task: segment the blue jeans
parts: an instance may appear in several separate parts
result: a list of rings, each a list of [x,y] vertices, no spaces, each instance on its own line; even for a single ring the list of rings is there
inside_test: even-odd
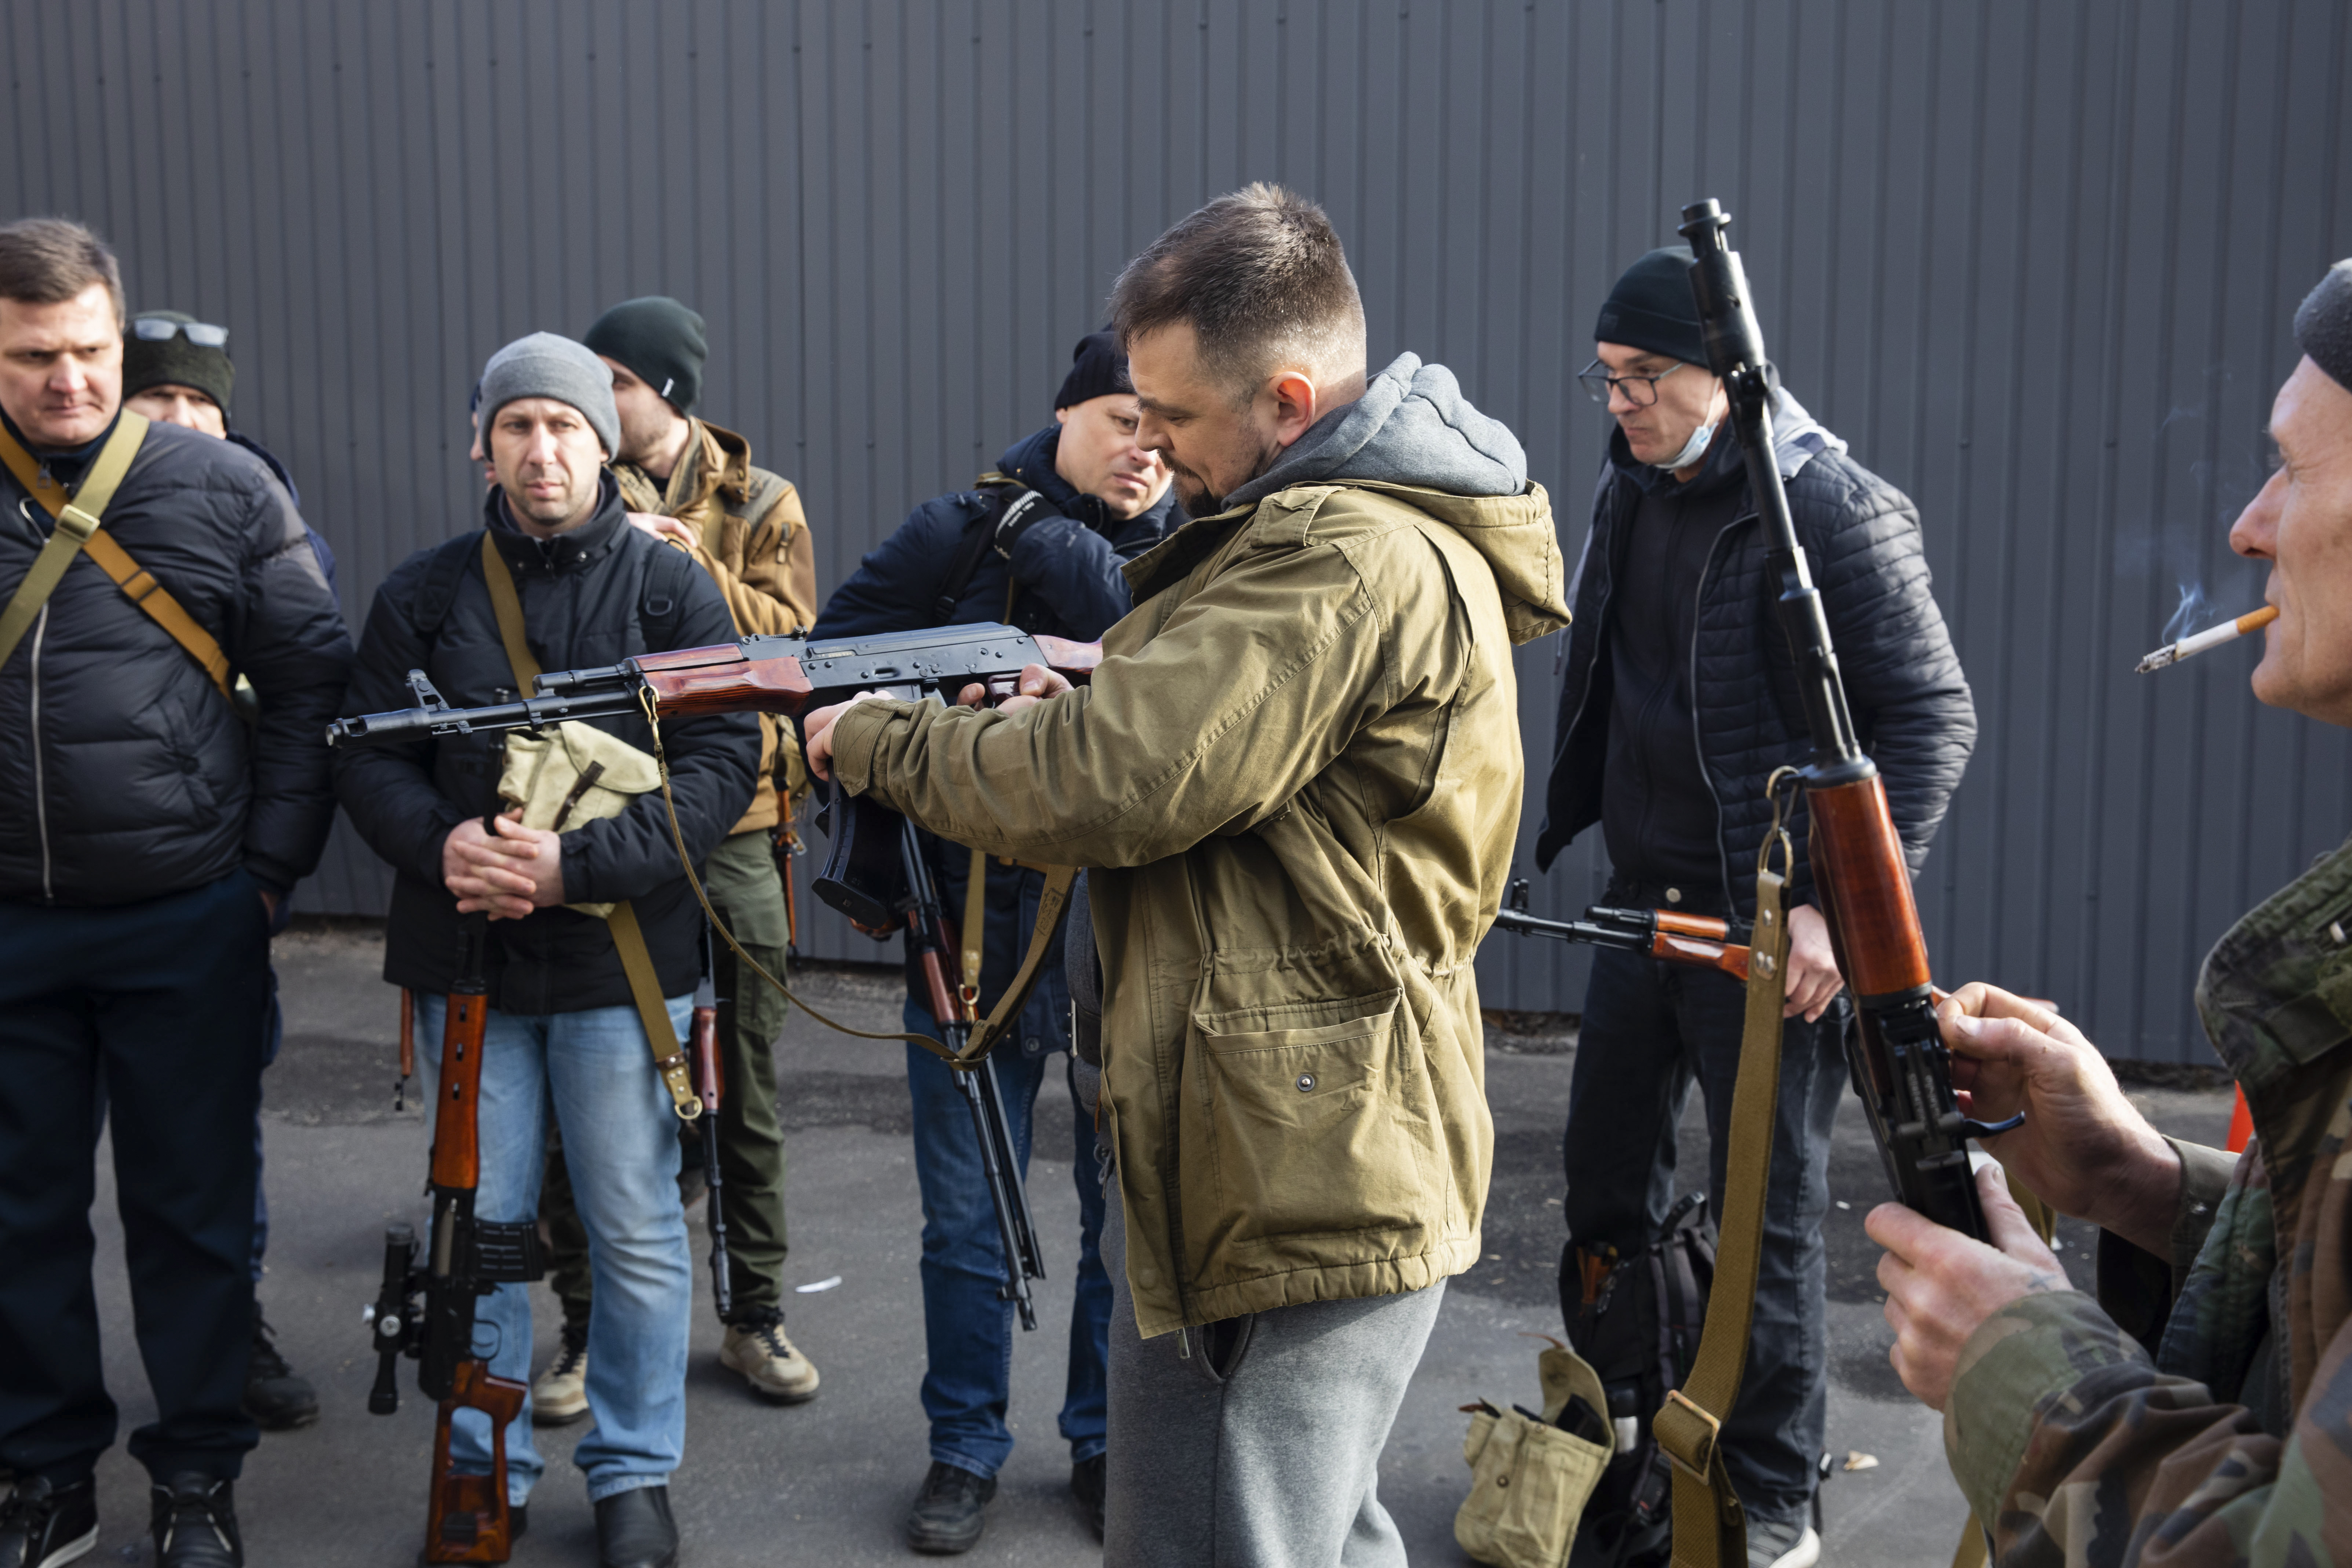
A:
[[[593,1424],[574,1452],[593,1501],[637,1488],[666,1484],[683,1450],[692,1266],[677,1184],[680,1158],[678,1123],[635,1007],[623,1005],[536,1016],[488,1014],[479,1113],[482,1161],[475,1212],[490,1222],[536,1222],[551,1103],[562,1132],[575,1198],[588,1234],[595,1306],[590,1324],[587,1395]],[[532,1358],[530,1287],[506,1283],[484,1300],[478,1310],[476,1345],[496,1375],[528,1382]],[[510,1502],[523,1502],[546,1467],[533,1442],[529,1399],[507,1435]],[[436,1102],[446,999],[419,994],[414,1027],[429,1104]],[[456,1422],[451,1447],[458,1468],[478,1474],[490,1468],[487,1419],[468,1411]],[[690,1021],[691,997],[668,999],[670,1019],[683,1039]]]
[[[1709,1213],[1720,1217],[1733,1092],[1744,1026],[1745,986],[1722,974],[1605,949],[1595,955],[1574,1067],[1564,1147],[1567,1184],[1563,1211],[1572,1243],[1608,1244],[1634,1255],[1654,1237],[1677,1187],[1675,1127],[1695,1081],[1702,1091],[1710,1142]],[[1750,1515],[1772,1521],[1800,1516],[1810,1504],[1826,1424],[1826,1254],[1820,1229],[1830,1201],[1827,1182],[1832,1125],[1848,1079],[1840,1042],[1848,1003],[1843,995],[1815,1024],[1795,1019],[1785,1025],[1774,1140],[1750,1345],[1738,1398],[1721,1430],[1726,1467]]]
[[[920,1398],[929,1421],[931,1458],[983,1476],[995,1476],[1014,1447],[1007,1424],[1014,1307],[997,1294],[1006,1274],[999,1230],[984,1180],[971,1112],[950,1068],[927,1049],[907,1047],[917,1169],[925,1213],[920,1267],[928,1355]],[[1080,1200],[1081,1224],[1065,1399],[1057,1425],[1076,1463],[1093,1458],[1106,1448],[1108,1357],[1111,1289],[1098,1250],[1105,1212],[1102,1171],[1096,1155],[1094,1128],[1073,1092],[1075,1181]],[[1032,1057],[1001,1049],[993,1054],[1010,1136],[1025,1180],[1030,1152],[1033,1107],[1053,1054]],[[907,1030],[938,1036],[929,1011],[909,1000],[902,1014]],[[1052,1249],[1040,1238],[1049,1271],[1055,1268]]]
[[[254,1228],[250,1267],[252,1279],[257,1286],[262,1281],[268,1231],[268,1213],[263,1180],[263,1131],[260,1114],[257,1108],[254,1126],[255,1167]],[[261,1066],[265,1071],[277,1058],[283,1040],[283,1015],[279,1001],[278,980],[273,967],[268,973],[268,1009]]]

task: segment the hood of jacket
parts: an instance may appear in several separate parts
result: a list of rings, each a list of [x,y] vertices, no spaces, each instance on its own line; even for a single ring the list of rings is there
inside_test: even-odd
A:
[[[1406,352],[1370,380],[1361,399],[1324,415],[1265,473],[1224,497],[1227,510],[1255,501],[1282,489],[1317,482],[1372,481],[1471,497],[1518,495],[1528,481],[1525,454],[1513,432],[1472,406],[1451,371]]]
[[[1478,412],[1462,394],[1451,371],[1407,353],[1373,378],[1363,398],[1323,416],[1265,474],[1233,491],[1221,513],[1190,523],[1126,569],[1138,603],[1189,573],[1234,521],[1256,510],[1260,502],[1288,489],[1347,487],[1390,492],[1457,531],[1484,559],[1501,590],[1507,626],[1514,643],[1524,643],[1566,627],[1572,617],[1563,595],[1563,563],[1546,491],[1528,480],[1524,451],[1509,428]]]

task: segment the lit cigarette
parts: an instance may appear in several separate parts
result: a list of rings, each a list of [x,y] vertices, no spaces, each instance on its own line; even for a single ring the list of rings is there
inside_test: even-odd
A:
[[[2274,605],[2266,606],[2171,644],[2145,656],[2136,667],[2137,673],[2155,671],[2263,627],[2277,618],[2279,611]]]

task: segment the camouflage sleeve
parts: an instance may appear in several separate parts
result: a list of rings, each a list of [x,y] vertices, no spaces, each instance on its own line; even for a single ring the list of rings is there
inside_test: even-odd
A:
[[[2190,1568],[2352,1563],[2352,1324],[2329,1344],[2287,1442],[2265,1436],[2244,1407],[2216,1403],[2200,1382],[2158,1373],[2142,1348],[2084,1294],[2064,1292],[2027,1297],[1990,1320],[1965,1346],[1946,1416],[1947,1451],[1955,1474],[1979,1517],[1993,1521],[1997,1562],[2105,1568],[2159,1563]]]
[[[2108,1231],[2098,1234],[2096,1261],[2097,1299],[2101,1307],[2148,1351],[2155,1354],[2177,1300],[2213,1226],[2239,1162],[2238,1156],[2202,1145],[2168,1139],[2181,1161],[2182,1181],[2168,1256],[2158,1257]]]

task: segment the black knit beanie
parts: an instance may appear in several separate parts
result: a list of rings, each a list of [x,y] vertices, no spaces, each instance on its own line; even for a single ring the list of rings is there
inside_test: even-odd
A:
[[[1082,338],[1074,350],[1072,365],[1056,395],[1054,405],[1056,411],[1104,395],[1134,392],[1129,374],[1127,355],[1119,349],[1117,335],[1107,328]]]
[[[680,415],[689,415],[698,400],[703,367],[709,352],[704,319],[674,298],[654,296],[631,300],[614,306],[598,318],[581,340],[595,353],[619,362],[672,405]]]
[[[2352,391],[2352,258],[2336,262],[2300,305],[2294,322],[2296,340],[2303,352],[2340,385]]]
[[[1630,266],[1619,279],[1599,316],[1593,335],[1596,342],[1621,344],[1700,366],[1707,364],[1707,354],[1688,272],[1695,258],[1688,247],[1675,246],[1651,250]]]
[[[148,310],[133,316],[124,342],[121,395],[125,399],[164,384],[188,386],[209,397],[227,418],[235,372],[225,347],[204,347],[190,341],[183,331],[162,341],[150,341],[138,335],[135,324],[141,321],[166,321],[184,328],[197,319],[173,310]]]

